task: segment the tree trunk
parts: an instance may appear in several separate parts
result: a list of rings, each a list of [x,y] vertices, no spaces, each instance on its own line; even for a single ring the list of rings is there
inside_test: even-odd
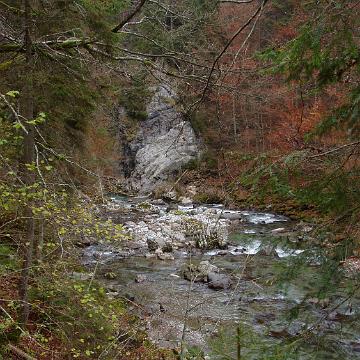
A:
[[[236,96],[234,92],[232,95],[233,104],[232,102],[233,122],[233,131],[235,145],[237,142],[237,122],[236,105]]]
[[[237,360],[241,360],[241,332],[240,325],[238,325],[237,330],[237,337],[236,335],[237,343]]]
[[[22,242],[22,248],[23,258],[21,276],[19,287],[19,293],[22,306],[22,310],[20,316],[20,321],[23,326],[26,326],[29,315],[28,290],[30,272],[30,268],[32,264],[34,241],[34,219],[32,211],[31,203],[27,203],[25,211],[25,233]],[[32,40],[32,20],[30,0],[23,0],[24,8],[25,46],[26,59],[25,72],[27,74],[21,94],[22,103],[21,104],[21,113],[23,117],[28,120],[33,119],[33,81],[32,77],[33,69]],[[26,186],[31,186],[35,180],[35,175],[33,171],[27,169],[26,164],[32,164],[34,160],[34,150],[35,146],[34,137],[34,127],[25,123],[27,133],[24,134],[24,139],[22,164],[23,180]]]
[[[41,264],[42,258],[43,247],[44,239],[44,231],[45,221],[43,217],[42,217],[38,220],[37,229],[38,227],[38,232],[37,236],[35,235],[34,241],[34,245],[33,249],[34,253],[34,258],[33,262],[37,265]]]

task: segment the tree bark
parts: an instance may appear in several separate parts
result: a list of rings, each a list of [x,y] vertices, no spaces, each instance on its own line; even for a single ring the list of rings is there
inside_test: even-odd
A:
[[[240,324],[237,328],[237,338],[236,336],[237,340],[237,360],[241,360],[241,333]]]
[[[15,354],[16,356],[26,360],[35,360],[37,359],[29,355],[20,349],[15,346],[11,344],[8,345],[9,350]]]
[[[42,260],[42,256],[44,239],[44,231],[45,221],[43,217],[42,217],[38,220],[37,229],[38,227],[38,233],[36,237],[35,235],[34,242],[33,252],[34,250],[33,259],[34,257],[33,262],[34,262],[38,265],[40,264]]]
[[[20,317],[20,321],[23,326],[27,325],[29,314],[28,289],[29,284],[30,270],[32,263],[34,240],[34,219],[32,211],[31,203],[27,203],[25,211],[25,232],[22,241],[22,251],[23,257],[20,284],[19,285],[19,293],[22,306]],[[33,81],[32,77],[33,69],[32,40],[32,29],[31,0],[24,0],[24,26],[25,32],[24,45],[26,57],[25,71],[26,76],[21,94],[21,113],[24,119],[29,120],[33,119],[34,112],[33,97]],[[27,187],[31,186],[35,180],[35,173],[27,168],[25,164],[32,164],[35,157],[34,127],[25,123],[25,126],[27,131],[24,135],[23,153],[22,164],[21,162],[23,181]]]

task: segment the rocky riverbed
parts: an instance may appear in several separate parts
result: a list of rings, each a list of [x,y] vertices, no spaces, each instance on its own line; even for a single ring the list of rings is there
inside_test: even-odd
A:
[[[105,209],[105,216],[114,222],[123,224],[129,238],[119,249],[109,244],[93,244],[84,248],[83,261],[96,276],[106,287],[110,296],[120,296],[129,301],[129,309],[144,319],[149,338],[158,345],[164,347],[179,348],[183,342],[188,347],[195,346],[212,359],[223,359],[222,348],[231,353],[236,350],[235,341],[235,331],[239,325],[245,334],[243,342],[248,345],[243,350],[249,359],[260,359],[265,348],[296,339],[310,329],[314,336],[299,347],[300,359],[338,359],[341,352],[346,360],[359,358],[360,344],[360,328],[355,320],[358,314],[360,299],[346,300],[346,289],[341,287],[330,297],[321,297],[316,286],[319,276],[320,255],[314,250],[309,250],[307,245],[311,238],[312,225],[291,221],[285,217],[269,213],[229,210],[220,205],[206,206],[196,206],[189,202],[178,204],[144,198],[124,198],[114,196]],[[299,272],[294,281],[286,286],[277,283],[282,274],[299,265]],[[306,266],[300,267],[300,259],[304,259]]]

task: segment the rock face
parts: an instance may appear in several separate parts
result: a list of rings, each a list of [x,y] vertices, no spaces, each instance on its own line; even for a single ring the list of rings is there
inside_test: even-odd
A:
[[[198,141],[190,122],[184,120],[183,115],[175,108],[175,99],[176,95],[172,89],[166,85],[160,85],[155,89],[155,93],[150,103],[147,107],[148,118],[139,124],[139,129],[134,139],[123,146],[123,161],[124,175],[128,178],[129,186],[132,190],[142,193],[149,193],[160,184],[169,178],[173,173],[191,160],[197,158],[200,150]]]

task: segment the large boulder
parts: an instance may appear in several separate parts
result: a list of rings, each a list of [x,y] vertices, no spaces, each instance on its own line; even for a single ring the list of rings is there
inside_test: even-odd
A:
[[[197,282],[207,282],[209,274],[214,274],[219,273],[219,268],[214,265],[210,264],[210,262],[208,261],[202,261],[197,265],[192,263],[188,264],[186,264],[183,268],[182,273],[185,279],[190,281]]]
[[[203,261],[201,262],[200,262],[197,268],[198,272],[203,275],[207,277],[210,273],[217,273],[219,272],[219,268],[208,261]]]
[[[216,290],[229,289],[231,286],[231,281],[230,277],[225,274],[220,274],[212,272],[210,272],[207,277],[208,284],[209,288]]]
[[[216,216],[212,216],[211,217],[209,213],[208,216],[195,216],[191,218],[184,218],[182,222],[185,232],[188,237],[194,241],[196,247],[200,249],[213,249],[217,248],[224,249],[228,246],[228,224],[221,219],[217,219]]]
[[[196,265],[194,264],[188,264],[184,266],[182,270],[182,274],[184,278],[185,279],[189,281],[196,282],[205,282],[207,279],[207,275],[201,274],[200,274]]]

